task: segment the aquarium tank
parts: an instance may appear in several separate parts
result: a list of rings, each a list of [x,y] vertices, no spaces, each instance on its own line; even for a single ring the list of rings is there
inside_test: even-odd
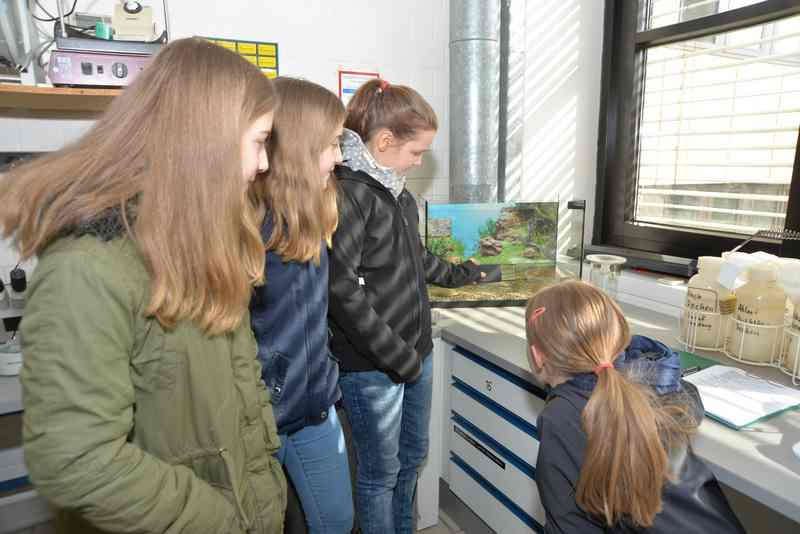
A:
[[[433,307],[512,306],[522,305],[540,288],[561,280],[581,277],[583,246],[583,202],[565,202],[488,203],[474,204],[425,204],[424,240],[428,251],[451,263],[460,263],[472,258],[486,275],[482,282],[458,288],[443,288],[429,284],[428,292]]]

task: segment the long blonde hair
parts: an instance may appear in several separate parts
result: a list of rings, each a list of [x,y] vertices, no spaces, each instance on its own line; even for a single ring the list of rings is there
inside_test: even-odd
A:
[[[257,206],[247,197],[241,159],[241,137],[254,120],[273,110],[277,102],[273,84],[256,68],[236,54],[201,39],[191,38],[172,42],[162,50],[132,84],[119,95],[86,135],[70,146],[13,169],[0,181],[0,229],[4,237],[13,237],[23,259],[41,253],[55,238],[117,206],[125,214],[125,206],[135,198],[137,216],[132,224],[126,219],[127,234],[136,242],[150,276],[150,299],[145,313],[170,328],[181,319],[195,320],[210,335],[234,330],[244,316],[253,286],[263,278],[264,256],[258,227]]]
[[[376,79],[367,82],[360,87],[349,102],[347,108],[347,116],[344,126],[358,134],[364,143],[368,143],[374,134],[384,128],[388,129],[394,136],[403,141],[411,140],[419,131],[438,130],[438,121],[435,113],[431,106],[416,90],[407,86],[390,84],[384,80]]]
[[[596,386],[582,414],[582,426],[589,440],[576,491],[576,501],[583,510],[604,520],[609,527],[624,519],[640,527],[650,527],[660,509],[663,484],[672,478],[669,468],[668,450],[673,445],[686,442],[694,427],[687,424],[687,408],[679,403],[660,404],[652,389],[635,381],[611,366],[599,372]],[[601,364],[610,364],[631,343],[629,327],[619,306],[603,292],[586,283],[571,281],[552,286],[537,293],[528,303],[526,317],[528,343],[543,355],[545,370],[549,375],[567,377],[582,373],[592,373]],[[544,308],[543,314],[533,313],[540,308]]]
[[[332,174],[323,190],[318,162],[322,153],[330,144],[344,119],[344,107],[337,97],[326,88],[306,80],[283,77],[274,80],[281,104],[274,117],[273,130],[268,150],[270,167],[266,174],[253,185],[254,192],[265,204],[273,223],[272,233],[266,245],[267,250],[274,250],[285,261],[313,261],[319,265],[322,240],[329,243],[338,223],[335,179]]]

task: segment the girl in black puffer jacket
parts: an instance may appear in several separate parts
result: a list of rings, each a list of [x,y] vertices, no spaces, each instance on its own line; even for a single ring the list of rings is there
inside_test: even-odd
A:
[[[423,154],[428,151],[438,126],[436,116],[427,102],[413,89],[376,80],[363,84],[348,105],[343,144],[345,164],[336,170],[339,181],[339,226],[332,243],[330,277],[330,324],[333,335],[331,348],[343,367],[340,379],[344,406],[351,424],[358,465],[356,504],[362,534],[412,533],[412,505],[418,470],[427,455],[432,383],[432,357],[431,321],[426,282],[454,288],[479,279],[479,267],[470,261],[458,266],[442,261],[425,249],[418,233],[418,211],[414,199],[405,188],[405,172],[420,164]]]

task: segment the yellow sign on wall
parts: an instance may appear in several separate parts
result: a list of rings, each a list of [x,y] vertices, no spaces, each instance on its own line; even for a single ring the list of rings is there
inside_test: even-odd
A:
[[[278,58],[278,43],[249,41],[226,38],[202,37],[211,42],[241,55],[251,63],[259,68],[264,74],[270,78],[274,78],[279,75]]]

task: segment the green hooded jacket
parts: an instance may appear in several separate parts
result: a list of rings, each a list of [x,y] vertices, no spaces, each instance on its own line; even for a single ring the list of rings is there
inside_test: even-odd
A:
[[[57,531],[71,533],[129,532],[144,533],[281,533],[286,499],[286,485],[280,465],[272,456],[280,445],[270,404],[256,356],[256,344],[246,315],[234,332],[210,337],[188,320],[169,330],[143,314],[149,299],[149,278],[138,250],[129,238],[117,236],[110,240],[86,235],[60,238],[42,253],[30,286],[21,329],[23,352],[24,453],[30,477],[38,491],[55,507]]]

